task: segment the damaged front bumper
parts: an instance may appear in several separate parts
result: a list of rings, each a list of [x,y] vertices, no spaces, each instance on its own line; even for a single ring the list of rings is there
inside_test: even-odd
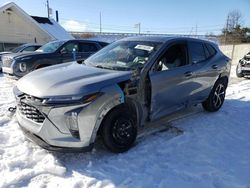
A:
[[[114,107],[124,102],[124,98],[120,91],[120,88],[114,85],[103,88],[99,91],[100,95],[95,94],[83,96],[84,102],[80,103],[69,103],[65,104],[59,103],[46,103],[47,99],[40,99],[21,92],[15,86],[14,91],[17,103],[16,113],[17,121],[27,137],[31,140],[47,150],[71,152],[76,151],[86,151],[91,150],[102,121],[106,114]],[[95,99],[92,97],[95,96]]]
[[[78,152],[87,151],[91,150],[93,146],[93,140],[91,140],[96,122],[96,117],[97,112],[90,115],[87,115],[91,112],[88,104],[70,105],[65,106],[61,105],[57,106],[50,106],[42,104],[40,100],[37,98],[30,99],[30,96],[23,94],[20,95],[16,94],[17,105],[16,112],[16,116],[20,127],[23,131],[27,138],[34,142],[43,148],[54,151],[74,152]]]
[[[41,138],[38,136],[32,133],[19,124],[20,127],[22,131],[26,137],[27,138],[31,141],[35,143],[39,146],[43,148],[44,149],[51,151],[60,152],[84,152],[91,151],[93,147],[93,144],[91,144],[88,146],[80,148],[61,147],[57,147],[57,146],[50,145]]]

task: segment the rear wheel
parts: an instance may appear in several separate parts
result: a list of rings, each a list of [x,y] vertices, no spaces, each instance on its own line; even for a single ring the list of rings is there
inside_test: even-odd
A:
[[[132,117],[127,108],[120,106],[122,107],[118,107],[112,111],[107,116],[104,120],[102,125],[101,134],[105,146],[111,151],[117,153],[125,152],[126,151],[132,146],[136,139],[137,133],[137,129],[135,121]]]
[[[210,112],[214,112],[219,110],[223,104],[224,102],[226,90],[227,85],[224,79],[219,79],[215,84],[212,90],[211,91],[209,96],[206,101],[203,102],[202,105],[204,109]]]
[[[244,76],[242,72],[242,69],[240,64],[238,64],[236,68],[236,75],[239,79],[240,78]]]

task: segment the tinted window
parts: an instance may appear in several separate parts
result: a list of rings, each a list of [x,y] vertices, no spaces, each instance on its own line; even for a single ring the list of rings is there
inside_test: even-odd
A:
[[[80,43],[80,52],[96,52],[98,50],[95,44],[91,43]]]
[[[28,47],[27,47],[23,49],[23,52],[28,52],[37,50],[36,49],[36,47],[32,46]]]
[[[187,49],[186,44],[176,44],[167,49],[167,50],[158,62],[155,68],[156,71],[162,71],[171,69],[182,66],[186,65],[188,61],[187,60]]]
[[[103,47],[107,46],[109,44],[104,42],[99,42],[100,46]]]
[[[204,47],[206,57],[209,58],[211,56],[209,51],[208,50],[208,49],[204,43],[203,47]]]
[[[79,51],[79,49],[78,44],[70,42],[71,43],[68,43],[64,46],[62,50],[66,52],[66,53],[70,53],[74,51],[72,50]]]
[[[11,50],[13,53],[21,52],[19,51],[22,50],[23,46],[24,45],[20,46]]]
[[[214,47],[211,47],[213,46],[209,44],[205,44],[206,47],[209,52],[209,56],[208,57],[214,56],[216,53],[216,49],[215,51]]]
[[[192,59],[192,63],[198,63],[206,59],[206,57],[204,49],[202,43],[198,42],[190,42],[190,51]]]

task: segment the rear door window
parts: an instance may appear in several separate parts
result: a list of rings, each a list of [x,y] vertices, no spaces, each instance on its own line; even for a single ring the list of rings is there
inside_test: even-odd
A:
[[[206,60],[206,56],[203,46],[203,44],[199,42],[189,42],[189,49],[192,60],[192,63],[199,63],[205,60]]]
[[[80,43],[80,52],[85,52],[92,53],[98,51],[98,49],[96,45],[97,44],[91,43]]]

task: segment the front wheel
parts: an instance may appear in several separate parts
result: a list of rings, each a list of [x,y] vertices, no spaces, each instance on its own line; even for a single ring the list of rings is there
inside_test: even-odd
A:
[[[119,153],[127,151],[133,144],[135,142],[137,135],[137,129],[136,122],[133,118],[133,115],[129,113],[128,109],[122,106],[120,106],[110,112],[104,120],[103,125],[102,123],[101,135],[103,139],[104,145],[111,151],[115,153]]]
[[[239,78],[245,77],[244,76],[242,72],[242,69],[240,64],[238,64],[236,68],[236,76]]]
[[[202,103],[203,108],[207,111],[212,112],[218,111],[220,109],[224,102],[226,90],[226,84],[224,80],[223,79],[219,79],[215,84],[213,88],[210,93],[209,98],[208,96],[207,100]]]

